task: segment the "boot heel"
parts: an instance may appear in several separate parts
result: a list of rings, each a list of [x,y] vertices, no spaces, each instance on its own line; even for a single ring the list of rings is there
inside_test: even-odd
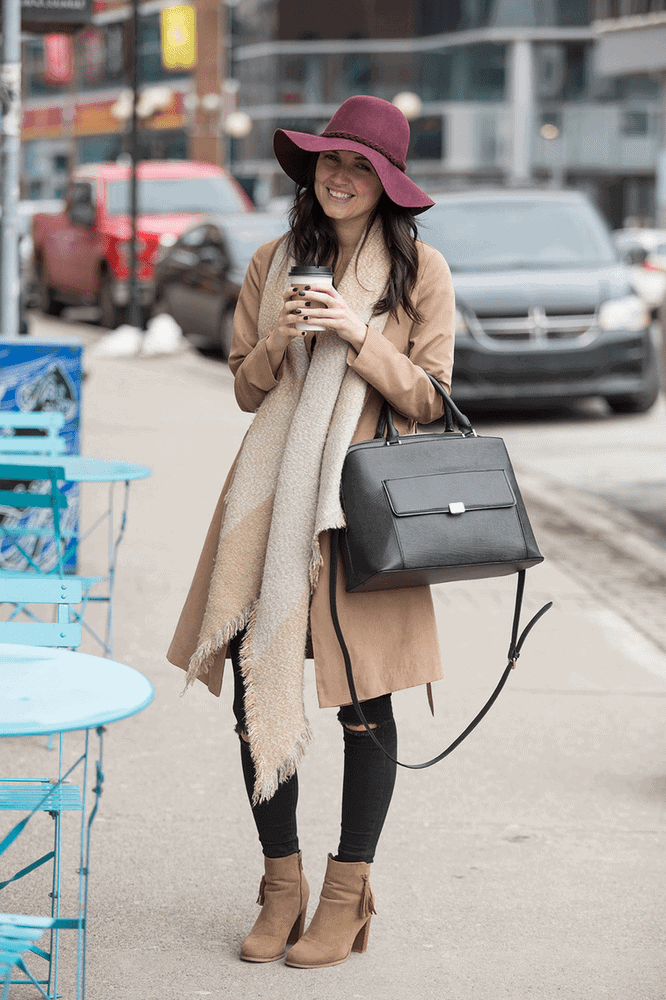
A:
[[[301,912],[297,918],[291,930],[287,940],[287,944],[294,944],[303,936],[305,924],[307,906]]]
[[[353,952],[362,953],[366,951],[368,941],[371,918],[368,918],[367,922],[363,925],[357,934],[351,949]]]

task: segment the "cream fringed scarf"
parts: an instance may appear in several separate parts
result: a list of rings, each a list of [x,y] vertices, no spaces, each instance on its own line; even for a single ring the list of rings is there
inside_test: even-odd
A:
[[[303,706],[303,674],[311,592],[316,588],[321,561],[318,536],[324,531],[345,525],[338,494],[342,464],[360,416],[368,384],[347,365],[348,344],[331,331],[317,333],[316,348],[310,361],[301,338],[293,340],[288,349],[279,383],[264,399],[244,440],[229,494],[198,647],[190,662],[187,678],[188,686],[232,637],[247,626],[241,652],[245,685],[245,701],[248,735],[256,770],[255,803],[271,798],[279,784],[293,774],[312,736]],[[379,222],[373,228],[360,254],[358,248],[338,288],[350,307],[365,323],[370,320],[374,303],[384,291],[389,273],[389,260]],[[259,339],[266,337],[276,324],[291,263],[279,247],[267,277],[258,320]],[[373,326],[383,329],[387,316],[374,319]]]

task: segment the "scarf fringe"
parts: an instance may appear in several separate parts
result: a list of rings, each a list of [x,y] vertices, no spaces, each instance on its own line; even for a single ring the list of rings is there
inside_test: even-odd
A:
[[[308,745],[314,740],[309,724],[297,741],[292,754],[281,764],[276,773],[268,778],[261,780],[258,773],[251,804],[255,806],[271,799],[278,789],[279,785],[285,782],[295,774],[300,763],[306,752]],[[248,724],[248,732],[250,727]]]
[[[242,610],[230,623],[218,630],[208,639],[198,646],[189,663],[184,687],[181,696],[185,693],[190,686],[209,668],[216,655],[228,646],[229,642],[248,625],[252,617],[257,601]]]
[[[338,518],[334,522],[319,530],[313,539],[311,557],[309,569],[309,574],[311,593],[312,595],[318,586],[320,573],[323,565],[323,557],[321,551],[320,536],[322,532],[343,529],[346,527],[346,521],[343,514]]]
[[[293,776],[306,752],[307,746],[313,741],[313,733],[306,718],[305,728],[298,737],[290,754],[279,766],[276,772],[267,777],[262,774],[264,769],[260,761],[255,758],[254,743],[253,737],[257,731],[256,712],[256,705],[253,688],[252,677],[253,660],[251,647],[253,630],[258,612],[259,602],[255,601],[251,607],[246,625],[246,634],[240,650],[240,666],[245,688],[245,717],[250,749],[255,767],[256,777],[251,805],[255,806],[272,798],[279,786]]]

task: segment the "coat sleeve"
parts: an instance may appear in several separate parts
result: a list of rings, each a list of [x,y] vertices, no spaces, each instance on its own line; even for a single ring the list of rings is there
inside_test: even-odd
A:
[[[265,339],[259,339],[257,328],[261,296],[272,257],[280,240],[276,240],[275,245],[265,244],[252,258],[244,280],[235,310],[231,349],[228,361],[229,368],[234,376],[234,390],[237,402],[242,411],[256,412],[268,392],[278,384],[282,374],[282,362],[274,373],[269,360]]]
[[[348,364],[384,397],[394,409],[410,420],[426,424],[443,416],[443,402],[425,374],[426,370],[441,382],[446,390],[450,391],[452,369],[455,322],[455,297],[449,268],[441,254],[431,248],[426,248],[421,261],[413,301],[422,318],[422,322],[411,324],[407,354],[403,353],[390,341],[369,324],[366,338],[359,354],[351,347],[348,353]],[[402,322],[410,323],[402,309],[399,315]]]

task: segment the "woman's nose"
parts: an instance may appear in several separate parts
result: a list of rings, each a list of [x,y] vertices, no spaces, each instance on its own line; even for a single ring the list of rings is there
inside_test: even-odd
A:
[[[343,165],[338,165],[333,172],[332,178],[337,180],[341,182],[346,182],[349,178],[349,173],[347,168]]]

